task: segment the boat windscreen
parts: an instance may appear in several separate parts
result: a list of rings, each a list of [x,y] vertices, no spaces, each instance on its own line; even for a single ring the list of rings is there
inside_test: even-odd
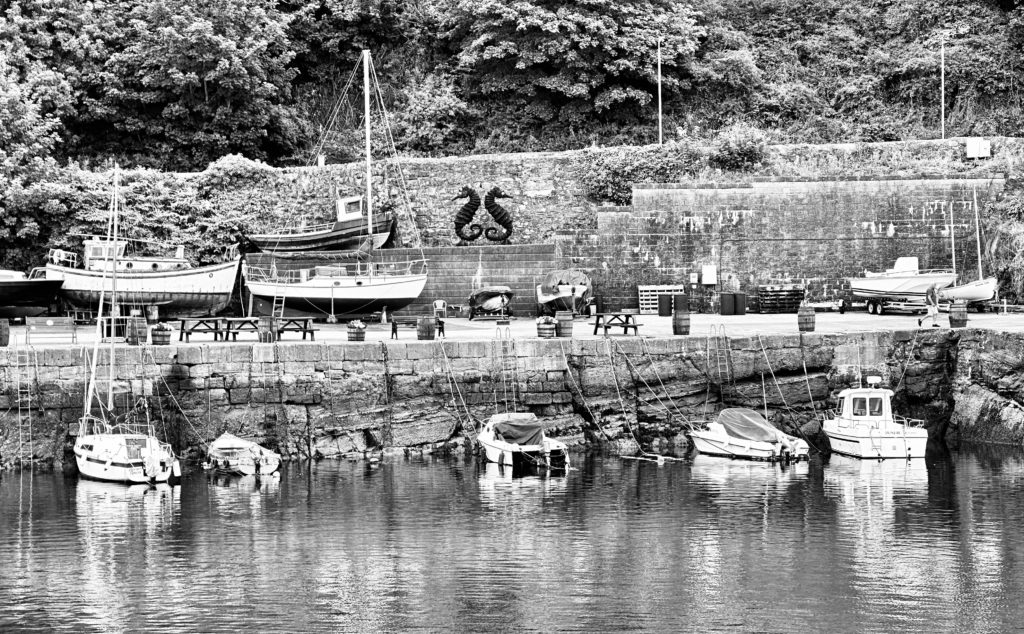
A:
[[[533,421],[506,421],[494,424],[493,428],[496,437],[507,442],[522,445],[538,445],[542,444],[544,436],[543,427],[539,422]]]
[[[541,284],[543,291],[550,293],[556,293],[559,285],[582,286],[590,287],[591,283],[590,277],[581,271],[573,270],[555,270],[547,274],[544,278]]]
[[[717,420],[722,424],[729,436],[746,440],[765,442],[773,442],[777,440],[778,432],[756,411],[746,408],[729,408],[720,413]]]

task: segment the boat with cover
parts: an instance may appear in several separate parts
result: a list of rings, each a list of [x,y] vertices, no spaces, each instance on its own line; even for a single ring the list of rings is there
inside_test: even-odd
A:
[[[539,312],[543,315],[553,315],[559,311],[571,311],[575,314],[584,314],[592,299],[592,282],[588,275],[579,270],[556,270],[548,273],[537,287],[537,299],[539,307]]]
[[[809,446],[804,440],[788,435],[772,426],[760,413],[748,408],[729,408],[720,412],[716,420],[707,424],[705,429],[690,432],[690,437],[697,451],[705,454],[752,460],[775,461],[804,460],[808,458]]]
[[[109,315],[116,315],[118,311],[118,273],[117,256],[114,252],[109,270],[101,272],[110,282],[101,286],[94,348],[91,355],[89,376],[83,408],[73,449],[80,477],[127,484],[164,483],[181,476],[180,465],[170,445],[157,439],[152,425],[148,421],[147,402],[144,396],[138,407],[119,418],[114,411],[114,384],[116,375],[114,337],[110,335],[107,353],[107,396],[105,404],[98,396],[96,386],[99,354],[104,328],[103,308],[109,306]],[[118,172],[115,167],[111,211],[111,241],[116,242],[118,227]],[[135,420],[140,413],[147,414],[146,423]]]
[[[568,448],[563,442],[546,437],[543,426],[533,413],[508,412],[491,416],[478,433],[477,440],[487,460],[491,462],[512,467],[514,471],[539,468],[544,469],[567,470],[569,466]]]
[[[205,469],[214,470],[220,473],[235,475],[268,475],[278,471],[282,459],[279,454],[252,441],[244,439],[229,433],[224,433],[209,445],[207,460],[204,464]]]
[[[373,254],[373,240],[364,240],[362,252],[353,253],[351,257],[335,254],[318,266],[297,267],[283,264],[280,253],[259,259],[248,255],[242,269],[246,285],[252,297],[251,312],[278,317],[285,313],[313,315],[348,315],[361,316],[387,308],[391,311],[398,310],[415,301],[422,292],[427,280],[426,258],[400,262],[392,258],[381,259]],[[372,182],[371,127],[373,122],[370,109],[371,97],[370,74],[371,64],[369,51],[363,51],[365,146],[365,205],[367,227],[375,227]]]
[[[849,279],[853,296],[869,300],[912,301],[924,302],[925,292],[934,284],[940,289],[946,288],[956,281],[955,270],[945,269],[920,270],[917,257],[901,257],[896,260],[894,267],[883,272],[865,272],[863,277]]]
[[[928,434],[921,420],[902,417],[894,414],[891,406],[892,390],[880,388],[881,377],[871,376],[867,378],[868,387],[849,388],[840,392],[838,408],[827,411],[822,427],[829,440],[833,452],[859,458],[883,459],[888,458],[921,458],[925,456]]]
[[[46,279],[42,269],[36,268],[27,276],[24,272],[13,270],[0,270],[0,317],[15,317],[34,316],[47,312],[51,304],[55,302],[63,281]]]
[[[100,236],[88,236],[83,243],[83,268],[78,268],[77,254],[61,249],[49,249],[44,279],[62,281],[61,295],[75,306],[96,311],[103,296],[111,293],[112,271],[117,271],[119,303],[140,307],[157,305],[165,316],[189,317],[214,314],[229,305],[238,272],[240,257],[234,247],[229,248],[226,262],[195,268],[185,257],[184,247],[177,246],[173,255],[157,256],[128,254],[129,247],[138,247],[142,242],[123,239],[115,240]]]
[[[369,221],[366,213],[362,208],[363,197],[359,196],[337,200],[336,218],[334,222],[314,225],[278,228],[274,233],[259,233],[245,235],[256,247],[265,252],[281,253],[315,251],[341,251],[357,249],[371,235],[373,240],[373,248],[380,248],[390,237],[394,228],[395,220],[394,213],[388,209],[379,209]]]
[[[511,301],[515,294],[509,286],[485,286],[472,292],[468,299],[470,308],[470,319],[485,317],[507,318],[512,316]]]

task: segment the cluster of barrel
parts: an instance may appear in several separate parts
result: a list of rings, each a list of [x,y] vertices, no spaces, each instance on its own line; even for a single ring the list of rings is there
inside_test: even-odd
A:
[[[568,338],[572,337],[573,331],[573,315],[572,311],[557,311],[555,314],[555,323],[537,323],[538,337],[543,338],[552,338],[557,337],[564,338]]]
[[[688,335],[690,332],[690,322],[689,299],[686,294],[663,294],[658,296],[658,312],[659,316],[672,316],[673,335]]]

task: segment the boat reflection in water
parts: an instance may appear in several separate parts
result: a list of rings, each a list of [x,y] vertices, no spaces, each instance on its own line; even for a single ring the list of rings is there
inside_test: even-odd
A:
[[[696,453],[692,459],[692,479],[697,482],[704,482],[718,488],[727,488],[743,491],[768,489],[773,490],[783,489],[798,481],[805,480],[810,470],[808,461],[804,460],[787,464],[764,461],[741,460]]]
[[[481,461],[479,471],[479,491],[481,502],[486,506],[496,510],[510,507],[523,508],[531,507],[539,509],[544,501],[553,497],[563,496],[568,488],[568,479],[565,471],[555,472],[560,475],[546,475],[546,471],[542,470],[541,474],[524,476],[517,471],[513,473],[513,467],[485,461]]]

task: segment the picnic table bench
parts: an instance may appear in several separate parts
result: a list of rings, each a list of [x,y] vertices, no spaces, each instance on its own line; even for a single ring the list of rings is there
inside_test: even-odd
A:
[[[71,343],[77,343],[77,325],[73,317],[25,317],[26,333],[26,344],[31,345],[32,339],[51,338],[70,339]]]
[[[180,318],[181,326],[179,340],[190,341],[190,335],[197,333],[212,333],[215,341],[237,341],[238,334],[246,332],[260,333],[260,317],[204,317],[202,318]],[[320,329],[313,327],[313,318],[308,317],[278,318],[276,330],[279,337],[283,332],[302,332],[304,341],[309,334],[311,340],[315,340],[315,332]]]
[[[303,318],[283,318],[279,320],[278,335],[287,332],[301,332],[303,335],[303,341],[308,333],[311,341],[315,340],[315,332],[320,329],[313,327],[313,318],[301,317]]]
[[[609,329],[616,328],[623,328],[623,335],[629,335],[631,330],[633,335],[638,335],[639,328],[642,324],[636,321],[637,313],[631,312],[620,312],[616,313],[595,313],[594,334],[598,334],[598,329],[603,329],[603,335],[607,336]]]
[[[203,317],[201,318],[184,318],[180,319],[180,326],[179,341],[183,340],[189,343],[191,334],[200,333],[212,333],[214,336],[214,342],[220,340],[224,333],[221,323],[221,318],[213,317]]]

